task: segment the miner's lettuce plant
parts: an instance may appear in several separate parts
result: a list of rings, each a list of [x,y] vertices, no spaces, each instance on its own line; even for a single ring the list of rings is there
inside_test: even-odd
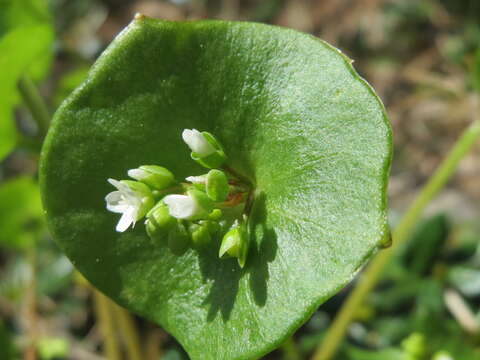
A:
[[[353,69],[350,60],[335,48],[311,36],[286,29],[258,24],[214,21],[174,23],[138,16],[100,57],[85,83],[68,98],[57,112],[44,145],[40,173],[44,204],[53,235],[78,269],[97,287],[118,303],[162,325],[180,341],[193,359],[251,359],[272,350],[305,321],[318,306],[349,282],[370,256],[390,240],[386,217],[386,187],[391,158],[391,130],[384,108],[372,89]],[[217,213],[217,220],[209,218],[222,202],[233,200],[235,189],[212,188],[211,195],[195,186],[209,187],[204,167],[222,172],[230,183],[246,190],[238,202],[244,205],[239,214],[229,215],[230,226],[204,230],[203,235],[192,236],[202,228],[201,220],[220,224],[226,215]],[[155,180],[163,182],[142,165],[163,167],[169,180],[158,187],[152,186]],[[105,208],[104,196],[112,190],[106,179],[124,179],[127,173],[138,180],[109,181],[118,189],[106,198],[110,210],[122,213],[121,220]],[[154,196],[188,178],[188,188]],[[146,216],[146,226],[128,227]],[[189,246],[193,240],[208,246]]]
[[[215,21],[175,22],[153,20],[140,15],[121,33],[97,61],[85,81],[58,109],[43,147],[40,168],[40,180],[45,212],[52,234],[75,266],[93,285],[121,305],[157,323],[177,338],[193,359],[256,359],[281,344],[323,303],[346,285],[374,253],[391,242],[387,221],[386,189],[392,153],[391,129],[383,105],[369,85],[354,70],[350,60],[338,50],[317,38],[287,29],[259,24]],[[427,202],[440,189],[480,133],[477,122],[467,132],[395,232],[399,243],[404,240]],[[25,74],[36,77],[32,62],[38,51],[33,46],[6,83],[0,83],[0,91],[11,91],[13,97],[0,99],[9,103],[0,126],[11,130],[10,114],[17,97],[12,84],[20,83],[20,91],[42,131],[46,126],[44,113]],[[389,255],[385,255],[370,267],[364,289],[347,306],[325,347],[327,355],[319,354],[318,359],[329,358],[362,295],[368,291]],[[52,44],[48,33],[37,43],[39,49]],[[12,148],[12,142],[1,142],[0,157]],[[11,46],[11,33],[0,41],[1,49]]]
[[[105,52],[89,74],[87,81],[68,98],[58,111],[44,147],[40,174],[45,211],[54,237],[83,275],[118,303],[154,321],[177,337],[193,359],[255,359],[279,345],[308,318],[315,309],[344,286],[377,250],[390,244],[386,220],[386,186],[391,155],[391,132],[383,107],[371,88],[355,73],[350,60],[331,46],[315,38],[294,31],[257,24],[206,21],[185,23],[162,22],[139,16]],[[36,149],[49,125],[49,114],[33,84],[48,71],[53,37],[52,21],[43,0],[0,1],[0,159],[18,145]],[[405,242],[427,203],[444,185],[464,155],[480,136],[478,120],[469,127],[395,228],[393,246],[376,255],[327,332],[313,358],[324,360],[332,358],[361,302],[376,283],[392,255]],[[44,231],[37,181],[23,175],[0,184],[0,245],[30,251]],[[416,250],[405,282],[414,284],[414,295],[419,287],[409,273],[426,269],[433,250],[441,252],[438,237],[428,229],[429,236],[411,240]],[[12,113],[22,99],[38,126],[36,140],[16,131]],[[352,358],[407,356],[412,344],[424,338],[414,333],[403,344],[409,349],[387,349],[375,352],[346,347]],[[83,69],[62,80],[64,91],[54,98],[56,103],[85,75]],[[465,284],[465,276],[475,277],[471,269],[456,269],[447,276],[452,283]],[[479,90],[480,51],[472,63],[472,88]],[[385,306],[391,307],[398,295],[387,295],[380,295]],[[442,298],[435,284],[433,298]],[[41,340],[36,347],[43,356]],[[104,333],[107,354],[109,337]],[[445,332],[449,324],[435,330]],[[430,312],[423,314],[428,325]]]

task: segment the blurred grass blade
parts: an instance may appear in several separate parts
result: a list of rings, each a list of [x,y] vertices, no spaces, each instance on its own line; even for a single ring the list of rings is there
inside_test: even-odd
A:
[[[45,76],[52,60],[52,48],[54,32],[51,18],[48,11],[47,1],[37,0],[16,0],[0,2],[0,130],[0,161],[15,147],[18,138],[13,116],[13,110],[20,100],[17,88],[17,84],[21,76],[25,73],[31,76],[33,80],[39,80]]]

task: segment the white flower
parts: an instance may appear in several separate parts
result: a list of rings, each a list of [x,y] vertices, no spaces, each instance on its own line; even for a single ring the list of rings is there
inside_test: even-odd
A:
[[[171,217],[172,216],[179,219],[186,219],[191,217],[197,214],[201,210],[193,197],[186,195],[182,195],[174,194],[172,195],[168,195],[164,197],[163,202],[168,206]]]
[[[198,176],[190,176],[186,178],[187,181],[192,183],[195,184],[205,184],[206,182],[206,177],[205,175],[202,175]]]
[[[116,227],[116,231],[123,232],[131,225],[133,227],[138,219],[143,204],[142,202],[143,198],[142,194],[134,191],[127,185],[115,179],[108,179],[108,182],[118,189],[117,191],[110,192],[105,198],[107,204],[106,206],[109,211],[117,213],[123,213]]]
[[[199,156],[204,157],[208,156],[216,152],[216,149],[210,144],[202,133],[195,129],[185,129],[182,133],[182,137],[185,142],[190,148],[194,152],[198,154]]]

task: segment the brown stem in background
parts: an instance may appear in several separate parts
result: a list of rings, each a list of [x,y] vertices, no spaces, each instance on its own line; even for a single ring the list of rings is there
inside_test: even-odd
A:
[[[252,182],[246,177],[239,173],[234,169],[227,165],[223,165],[223,170],[234,177],[239,180],[250,188],[252,188]]]
[[[30,276],[26,291],[26,318],[27,322],[26,326],[26,330],[28,334],[28,339],[29,343],[25,350],[24,355],[25,360],[37,360],[36,349],[36,345],[38,333],[37,323],[38,323],[37,309],[36,300],[37,300],[36,293],[37,290],[36,273],[37,264],[36,247],[34,243],[32,246],[27,249],[27,257],[30,267]]]
[[[112,309],[114,310],[116,321],[121,332],[123,340],[124,340],[129,360],[143,360],[144,358],[141,349],[139,336],[134,319],[128,311],[123,308],[112,302]]]
[[[103,337],[105,357],[109,360],[120,360],[120,353],[116,334],[113,321],[113,313],[111,304],[108,298],[92,287],[93,297],[97,320]]]

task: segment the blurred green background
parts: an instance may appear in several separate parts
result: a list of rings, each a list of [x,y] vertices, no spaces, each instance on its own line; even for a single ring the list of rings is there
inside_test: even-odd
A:
[[[37,182],[39,151],[48,124],[33,121],[25,102],[38,102],[33,89],[37,86],[47,105],[39,116],[47,119],[71,91],[83,81],[90,66],[118,32],[139,12],[152,17],[174,20],[189,20],[209,18],[256,21],[285,26],[314,34],[333,44],[355,60],[354,66],[373,86],[384,101],[394,128],[395,153],[389,190],[392,226],[396,223],[463,129],[479,114],[478,100],[480,84],[480,59],[480,0],[189,0],[0,0],[0,359],[134,359],[187,359],[177,342],[159,327],[122,310],[93,289],[74,269],[52,240],[45,226]],[[402,247],[383,275],[382,280],[356,315],[348,330],[348,336],[336,358],[350,360],[420,360],[480,360],[480,149],[479,144],[465,157],[452,181],[429,206],[421,223],[408,243]],[[321,307],[307,323],[286,343],[264,359],[309,359],[351,288],[351,284]]]

